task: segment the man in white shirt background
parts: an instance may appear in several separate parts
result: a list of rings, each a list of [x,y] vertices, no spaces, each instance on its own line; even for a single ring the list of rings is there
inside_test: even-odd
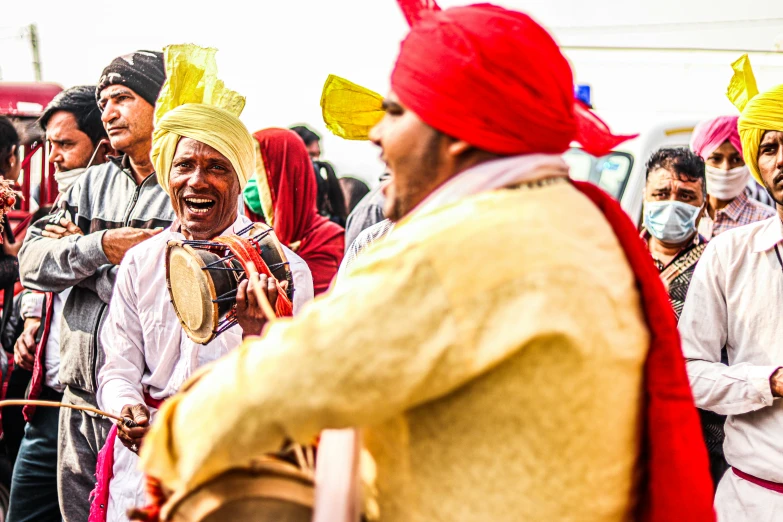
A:
[[[696,404],[700,408],[726,416],[724,452],[731,469],[723,475],[716,492],[715,506],[720,522],[747,522],[783,520],[783,400],[783,323],[779,318],[783,299],[783,127],[783,85],[761,94],[749,89],[733,99],[742,112],[739,122],[739,129],[747,164],[755,178],[764,185],[776,204],[777,214],[769,219],[724,232],[709,243],[696,269],[679,323],[683,349]],[[725,347],[729,364],[721,363],[721,350]]]

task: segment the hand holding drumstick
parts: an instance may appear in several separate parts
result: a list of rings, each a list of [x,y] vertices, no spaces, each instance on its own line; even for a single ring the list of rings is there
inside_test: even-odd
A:
[[[252,263],[248,267],[248,279],[241,282],[237,288],[236,307],[238,324],[242,327],[244,335],[259,335],[267,322],[271,322],[276,319],[275,308],[278,296],[278,289],[275,279],[263,274],[259,275]]]

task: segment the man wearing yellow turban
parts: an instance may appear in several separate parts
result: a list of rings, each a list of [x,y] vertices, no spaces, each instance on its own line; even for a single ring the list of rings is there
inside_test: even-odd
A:
[[[134,421],[140,427],[130,428],[121,425],[115,426],[99,458],[98,485],[92,509],[108,521],[125,521],[127,509],[145,504],[142,475],[137,470],[138,451],[160,404],[179,389],[182,384],[197,368],[226,354],[241,344],[243,333],[260,333],[262,315],[251,292],[248,296],[246,282],[240,283],[237,295],[238,323],[205,345],[197,344],[185,335],[167,290],[165,257],[168,240],[210,240],[218,236],[234,234],[251,224],[250,220],[237,214],[238,199],[242,189],[254,172],[255,155],[254,140],[238,117],[244,105],[244,98],[226,88],[216,79],[215,50],[188,46],[170,46],[166,50],[167,77],[156,110],[156,127],[153,135],[152,158],[160,184],[170,196],[177,220],[174,225],[140,247],[129,251],[120,265],[111,308],[102,335],[107,360],[98,376],[98,402],[103,409]],[[294,312],[313,295],[310,273],[302,259],[286,248],[286,255],[293,273],[295,291]]]
[[[746,162],[755,178],[765,187],[776,204],[777,214],[769,219],[730,230],[710,241],[695,271],[679,324],[684,355],[696,405],[727,417],[723,447],[730,470],[725,473],[717,487],[715,507],[720,521],[745,522],[783,519],[783,451],[779,438],[783,430],[783,387],[783,327],[778,317],[783,297],[783,131],[783,84],[760,94],[746,55],[733,64],[735,73],[728,90],[729,97],[741,112],[738,127]],[[726,347],[729,363],[721,362],[721,350]]]

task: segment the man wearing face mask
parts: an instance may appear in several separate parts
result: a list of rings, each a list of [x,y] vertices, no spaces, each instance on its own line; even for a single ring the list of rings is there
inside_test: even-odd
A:
[[[753,183],[749,168],[745,165],[737,125],[738,116],[722,116],[699,123],[694,130],[690,148],[703,159],[706,165],[707,192],[708,196],[705,215],[699,225],[699,233],[708,239],[733,228],[766,219],[774,215],[774,209],[749,197],[749,183]]]
[[[706,240],[697,233],[698,222],[702,214],[706,198],[704,163],[699,157],[686,149],[663,148],[653,153],[647,163],[647,180],[645,188],[644,223],[642,234],[668,292],[671,303],[676,315],[680,315],[695,267],[706,245]]]

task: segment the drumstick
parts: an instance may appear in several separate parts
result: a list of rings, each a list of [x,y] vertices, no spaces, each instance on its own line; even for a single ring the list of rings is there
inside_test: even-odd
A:
[[[259,275],[253,262],[248,262],[247,266],[247,270],[249,274],[249,281],[248,288],[252,290],[266,318],[269,322],[273,322],[277,319],[276,314],[272,307],[270,302],[265,292],[260,289],[260,284]]]
[[[70,404],[65,404],[60,402],[37,400],[2,400],[0,403],[0,408],[7,406],[24,406],[28,405],[40,407],[62,407],[91,412],[103,417],[127,424],[128,419],[114,415],[104,411],[95,408]],[[131,428],[135,426],[127,426]]]

